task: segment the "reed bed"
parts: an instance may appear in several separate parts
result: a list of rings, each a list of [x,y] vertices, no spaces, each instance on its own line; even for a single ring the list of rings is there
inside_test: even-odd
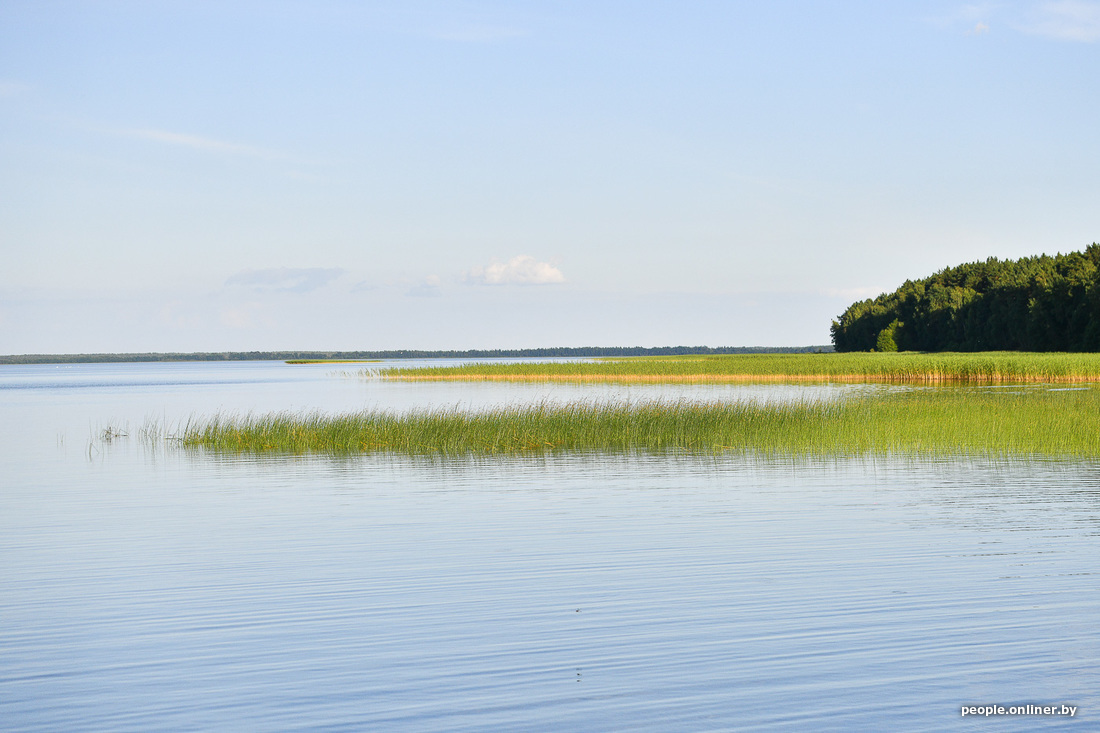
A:
[[[1002,455],[1100,456],[1100,389],[1054,390],[1027,388],[1015,392],[1004,389],[933,389],[823,403],[775,404],[668,402],[512,406],[475,414],[451,409],[403,413],[365,412],[340,415],[287,413],[237,416],[220,415],[186,424],[179,435],[183,445],[235,453],[316,453],[340,455],[373,452],[412,454],[511,454],[527,452],[740,452],[773,455],[843,456],[876,453],[927,455],[972,454]]]
[[[448,367],[393,368],[375,371],[364,370],[363,374],[398,380],[523,381],[706,382],[833,381],[851,382],[993,384],[1059,382],[1100,382],[1100,353],[1034,353],[1012,352],[962,353],[906,353],[749,354],[672,357],[631,357],[582,362],[528,363],[479,363]]]

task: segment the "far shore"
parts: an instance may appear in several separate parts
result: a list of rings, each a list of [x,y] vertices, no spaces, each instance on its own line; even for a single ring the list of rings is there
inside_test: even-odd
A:
[[[119,363],[140,362],[268,361],[313,360],[345,360],[350,361],[416,359],[492,359],[617,357],[634,356],[681,356],[685,355],[825,353],[834,350],[831,345],[784,347],[760,346],[724,347],[690,346],[643,347],[602,346],[447,350],[405,349],[339,351],[333,350],[191,352],[76,353],[60,354],[35,353],[0,355],[0,365],[9,364]]]

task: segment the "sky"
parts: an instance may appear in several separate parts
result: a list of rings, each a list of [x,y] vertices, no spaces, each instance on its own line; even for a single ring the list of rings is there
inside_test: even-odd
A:
[[[343,2],[335,0],[84,2],[0,1],[0,353],[523,348],[562,346],[791,346],[829,344],[829,324],[850,304],[962,262],[1081,250],[1100,236],[1100,1],[1068,0],[961,4],[948,2],[466,1]]]

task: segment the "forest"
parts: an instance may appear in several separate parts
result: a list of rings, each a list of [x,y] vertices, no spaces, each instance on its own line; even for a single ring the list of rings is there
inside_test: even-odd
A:
[[[1082,252],[1028,257],[1017,260],[989,259],[948,268],[922,280],[906,281],[897,291],[852,304],[830,327],[835,351],[1029,351],[1100,352],[1100,244],[1093,243]]]

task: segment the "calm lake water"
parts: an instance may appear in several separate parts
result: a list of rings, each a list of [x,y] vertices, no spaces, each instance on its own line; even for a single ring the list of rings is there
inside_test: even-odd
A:
[[[135,434],[149,419],[166,426],[217,411],[408,409],[574,399],[842,399],[860,386],[602,386],[394,383],[342,375],[339,367],[238,363],[0,366],[0,729],[74,731],[217,730],[531,731],[886,730],[1100,729],[1100,462],[888,459],[772,460],[735,456],[555,456],[473,459],[228,457],[145,444]],[[962,718],[963,704],[1028,704],[1077,706],[1076,717]],[[95,438],[107,426],[128,427],[132,437],[107,443]]]

